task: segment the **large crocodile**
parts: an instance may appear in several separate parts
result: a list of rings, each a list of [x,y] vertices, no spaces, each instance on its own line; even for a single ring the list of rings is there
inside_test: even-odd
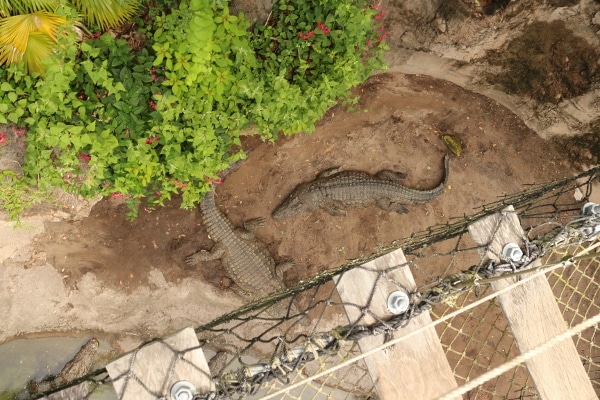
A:
[[[404,174],[387,170],[380,171],[375,176],[362,171],[350,170],[338,172],[338,169],[322,171],[315,180],[298,185],[288,198],[272,212],[273,218],[278,219],[293,216],[302,212],[308,212],[321,208],[333,215],[347,215],[347,209],[369,206],[374,203],[382,209],[403,214],[409,212],[404,205],[425,203],[434,199],[444,192],[449,172],[449,157],[445,156],[445,178],[438,186],[430,190],[417,190],[403,186],[400,182],[405,176]]]
[[[95,356],[99,347],[99,343],[97,339],[91,338],[83,345],[77,353],[62,369],[57,375],[50,375],[39,381],[31,380],[28,384],[27,390],[32,394],[36,394],[56,388],[83,376],[88,373],[92,365]]]
[[[212,190],[205,197],[200,206],[203,221],[210,237],[215,243],[211,251],[201,250],[186,258],[186,263],[190,266],[194,266],[201,262],[220,258],[225,271],[234,283],[234,290],[243,297],[253,300],[285,288],[282,277],[283,272],[293,264],[289,262],[276,265],[264,243],[255,238],[254,230],[263,225],[265,219],[261,218],[246,221],[244,229],[235,227],[219,210],[215,202],[215,195]],[[270,308],[270,314],[276,317],[285,317],[289,308],[280,302]],[[297,307],[293,303],[289,311],[293,314],[297,313]]]

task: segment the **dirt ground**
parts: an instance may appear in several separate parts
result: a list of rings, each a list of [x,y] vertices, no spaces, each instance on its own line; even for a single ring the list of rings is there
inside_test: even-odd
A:
[[[498,196],[522,190],[524,184],[543,182],[571,175],[561,154],[527,128],[507,110],[489,99],[468,92],[455,85],[423,76],[406,76],[399,74],[382,74],[371,79],[358,90],[361,96],[359,111],[349,112],[337,107],[329,112],[314,134],[283,139],[272,144],[249,138],[244,142],[251,155],[217,189],[218,203],[234,224],[241,226],[245,220],[265,216],[268,222],[257,233],[278,260],[292,259],[296,266],[285,275],[288,283],[342,263],[347,259],[370,253],[378,246],[433,225],[445,222],[448,217],[472,213],[478,206],[495,200]],[[62,273],[66,285],[76,290],[78,280],[90,272],[107,287],[128,291],[149,285],[149,270],[159,268],[168,282],[176,283],[185,278],[203,279],[213,285],[217,291],[232,291],[223,285],[225,276],[215,261],[190,270],[182,260],[198,249],[210,249],[212,243],[205,232],[198,210],[182,211],[177,200],[158,210],[142,210],[138,219],[127,222],[125,204],[106,198],[94,206],[89,216],[80,221],[47,222],[45,233],[37,238],[35,253],[45,255],[37,259],[38,264],[49,262]],[[299,183],[313,179],[318,172],[333,166],[376,172],[384,168],[407,173],[406,186],[422,189],[433,188],[443,179],[443,155],[451,154],[450,176],[445,195],[428,204],[410,207],[410,213],[405,215],[386,212],[375,207],[351,211],[347,217],[334,217],[322,211],[276,221],[270,218],[270,213]],[[460,157],[453,155],[441,139],[441,135],[453,135],[463,145]]]
[[[436,12],[436,2],[389,2],[390,54],[391,72],[376,75],[354,91],[361,99],[356,111],[334,106],[326,115],[312,135],[303,134],[266,144],[248,136],[243,143],[250,156],[217,187],[217,203],[237,227],[249,218],[266,217],[266,224],[256,232],[277,261],[294,260],[295,266],[284,274],[287,285],[360,255],[370,254],[379,246],[464,214],[469,214],[502,195],[523,190],[526,184],[545,182],[572,175],[580,169],[598,162],[596,133],[592,131],[587,139],[552,142],[539,138],[544,132],[530,130],[531,122],[493,99],[449,82],[464,79],[443,69],[450,64],[436,57],[452,57],[461,75],[468,64],[479,65],[481,53],[507,42],[508,36],[477,37],[482,32],[494,32],[494,25],[502,22],[501,14],[483,20],[480,15],[473,17],[459,0],[451,11],[446,4]],[[8,231],[0,259],[4,279],[0,294],[0,315],[8,316],[0,331],[0,343],[19,336],[85,333],[114,335],[122,352],[149,338],[165,335],[183,327],[201,325],[242,304],[216,261],[189,269],[182,259],[199,249],[210,249],[212,244],[202,224],[198,210],[181,210],[178,198],[155,210],[141,209],[137,220],[127,221],[127,206],[118,200],[101,199],[84,218],[71,218],[69,209],[47,210],[24,218],[25,230]],[[334,217],[321,210],[276,222],[269,214],[300,183],[314,178],[320,171],[335,166],[372,172],[389,169],[406,173],[405,185],[423,190],[437,186],[443,178],[443,156],[451,156],[450,174],[445,193],[430,203],[410,207],[407,215],[392,214],[374,207],[350,211],[347,217]],[[460,146],[460,156],[453,154],[441,138],[449,134]],[[555,114],[538,113],[538,120],[556,126]],[[594,105],[580,113],[593,116],[599,106],[584,95]],[[420,52],[433,48],[429,55],[410,58],[413,52]],[[411,18],[417,28],[406,25]],[[580,106],[577,99],[567,104]],[[442,271],[428,271],[434,276]]]

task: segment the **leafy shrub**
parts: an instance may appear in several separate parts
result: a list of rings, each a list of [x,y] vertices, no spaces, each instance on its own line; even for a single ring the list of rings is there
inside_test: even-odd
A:
[[[135,52],[123,41],[106,34],[76,46],[65,37],[56,54],[48,58],[46,77],[29,76],[16,66],[1,70],[0,123],[9,121],[28,128],[25,176],[41,190],[57,185],[89,197],[98,194],[127,198],[134,211],[143,197],[152,205],[160,204],[177,192],[183,195],[183,207],[193,207],[209,188],[212,180],[232,162],[244,158],[239,137],[244,129],[254,125],[263,139],[274,140],[279,135],[314,131],[314,124],[330,106],[349,95],[349,89],[366,79],[375,69],[382,69],[386,33],[380,22],[383,11],[365,1],[279,1],[266,26],[260,25],[251,31],[246,17],[230,15],[227,7],[212,6],[209,0],[183,1],[178,8],[156,16],[146,31],[154,32],[145,49]]]

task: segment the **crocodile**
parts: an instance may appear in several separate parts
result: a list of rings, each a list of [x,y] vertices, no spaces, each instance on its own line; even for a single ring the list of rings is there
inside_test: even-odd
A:
[[[91,338],[83,345],[77,353],[61,370],[57,375],[49,375],[40,381],[32,380],[28,383],[27,388],[31,395],[54,389],[83,376],[88,373],[92,365],[95,356],[99,347],[99,343],[97,339]]]
[[[265,296],[270,293],[284,289],[283,274],[294,263],[286,262],[276,265],[265,244],[255,238],[254,231],[265,223],[265,218],[258,218],[246,221],[243,228],[236,228],[226,216],[220,212],[216,204],[214,191],[210,191],[200,204],[201,214],[209,236],[215,243],[210,252],[205,250],[200,250],[185,259],[186,264],[191,267],[195,266],[201,262],[220,259],[225,272],[234,283],[233,288],[239,295],[251,301]],[[280,302],[270,307],[269,312],[274,317],[285,317],[288,312],[288,306]],[[289,312],[293,315],[298,313],[296,305],[292,303]]]
[[[336,216],[347,216],[347,210],[353,208],[366,207],[374,203],[383,210],[404,214],[408,212],[405,205],[412,204],[419,204],[431,201],[444,192],[449,172],[449,159],[447,155],[444,160],[445,168],[445,176],[442,182],[436,187],[430,190],[418,190],[403,186],[400,182],[405,176],[401,173],[388,170],[383,170],[374,175],[362,171],[350,170],[340,171],[336,169],[327,170],[320,173],[315,180],[299,184],[288,198],[273,211],[272,216],[275,220],[293,216],[303,212],[309,212],[321,208],[330,214]]]

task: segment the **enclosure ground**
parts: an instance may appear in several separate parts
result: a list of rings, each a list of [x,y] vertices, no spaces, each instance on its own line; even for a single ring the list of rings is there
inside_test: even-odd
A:
[[[552,145],[542,140],[503,107],[485,97],[468,92],[453,84],[423,76],[380,74],[356,89],[361,101],[354,112],[335,106],[325,117],[314,134],[282,139],[274,143],[262,143],[249,136],[244,142],[249,157],[217,187],[217,203],[238,227],[247,219],[266,216],[266,224],[256,232],[277,260],[294,260],[295,266],[284,275],[288,284],[358,256],[370,253],[381,245],[457,216],[467,215],[501,195],[521,191],[526,184],[544,182],[571,175],[563,155]],[[200,248],[210,249],[212,243],[203,228],[198,210],[181,210],[177,199],[156,210],[141,209],[138,220],[127,222],[125,204],[111,199],[104,199],[94,206],[89,216],[79,221],[45,222],[43,232],[34,239],[29,259],[22,264],[7,265],[12,284],[6,303],[12,303],[2,340],[24,333],[95,329],[113,334],[134,332],[136,340],[164,334],[185,325],[200,325],[241,304],[216,261],[190,270],[182,259]],[[406,186],[422,189],[435,187],[443,178],[443,156],[451,155],[450,176],[445,193],[431,203],[409,207],[410,213],[403,215],[389,213],[375,207],[350,211],[347,217],[334,217],[321,210],[278,221],[270,219],[270,213],[298,183],[313,179],[318,172],[333,166],[375,172],[384,169],[406,172]],[[49,275],[48,266],[52,267],[56,275],[53,300],[41,298],[28,291],[21,280],[37,269]],[[460,157],[452,154],[441,139],[441,135],[452,135],[462,148]],[[39,302],[54,301],[51,315],[37,313]],[[200,293],[189,293],[191,282],[201,287]],[[429,274],[440,275],[445,271],[430,270]]]

